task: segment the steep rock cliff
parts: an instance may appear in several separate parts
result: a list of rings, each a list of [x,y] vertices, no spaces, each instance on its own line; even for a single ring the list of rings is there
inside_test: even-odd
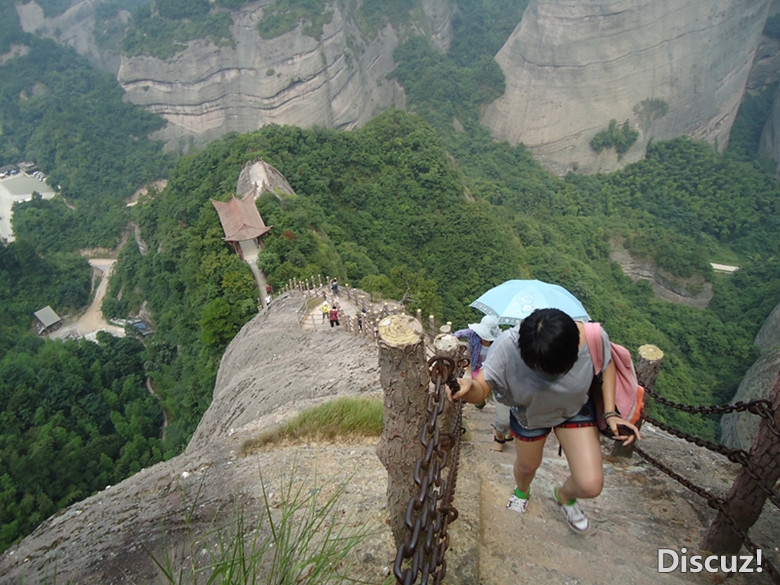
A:
[[[49,18],[45,17],[43,9],[34,1],[17,5],[16,8],[23,31],[46,38],[50,38],[61,44],[71,46],[81,55],[88,59],[92,64],[101,69],[116,74],[120,64],[120,52],[116,50],[101,50],[95,40],[94,31],[96,22],[95,13],[96,8],[103,0],[86,0],[76,3],[61,15]],[[117,19],[126,24],[130,18],[130,12],[121,9],[117,15]]]
[[[506,93],[487,107],[482,119],[496,138],[527,145],[541,163],[556,173],[609,171],[643,156],[648,141],[672,138],[684,134],[724,148],[743,93],[772,0],[724,0],[718,3],[707,0],[531,0],[521,22],[495,58],[506,75]],[[596,154],[588,144],[595,135],[607,129],[611,119],[628,123],[640,136],[620,161],[612,148]]]
[[[771,390],[780,370],[780,304],[778,304],[762,326],[755,338],[755,343],[762,353],[761,357],[750,368],[741,382],[732,402],[753,400],[766,398]],[[735,412],[723,416],[721,423],[722,435],[721,439],[724,444],[733,448],[749,449],[758,430],[761,418],[746,412]]]
[[[232,14],[234,46],[217,46],[205,40],[195,41],[168,61],[146,56],[124,57],[117,76],[129,100],[163,116],[169,123],[158,135],[170,146],[186,146],[188,142],[205,143],[229,131],[248,132],[270,123],[308,127],[316,125],[346,130],[364,124],[379,112],[392,106],[405,107],[405,97],[401,87],[385,77],[396,67],[392,54],[399,41],[399,31],[388,25],[370,39],[360,32],[354,14],[344,11],[341,3],[334,3],[332,21],[325,25],[320,40],[303,34],[301,27],[272,39],[262,39],[257,27],[268,1],[251,4]],[[426,0],[423,4],[426,21],[420,25],[443,49],[448,45],[450,8],[447,0]]]

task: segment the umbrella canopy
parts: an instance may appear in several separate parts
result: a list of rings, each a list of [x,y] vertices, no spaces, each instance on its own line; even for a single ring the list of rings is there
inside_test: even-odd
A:
[[[575,319],[590,319],[589,315],[578,299],[567,290],[561,286],[536,280],[509,280],[487,291],[469,305],[487,314],[495,316],[501,324],[517,324],[535,310],[541,308],[557,308]]]

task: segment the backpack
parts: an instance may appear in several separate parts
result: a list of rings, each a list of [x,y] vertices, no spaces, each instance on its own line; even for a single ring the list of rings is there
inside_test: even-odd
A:
[[[644,403],[645,390],[638,382],[630,351],[623,346],[610,342],[610,348],[612,360],[615,364],[616,374],[616,409],[624,419],[636,425],[640,420]],[[585,333],[586,339],[594,366],[594,372],[596,376],[601,375],[603,363],[603,344],[601,332],[601,325],[597,323],[585,323]],[[603,417],[604,411],[601,391],[593,392],[593,397],[596,404],[598,425],[601,431],[608,431],[609,427]]]

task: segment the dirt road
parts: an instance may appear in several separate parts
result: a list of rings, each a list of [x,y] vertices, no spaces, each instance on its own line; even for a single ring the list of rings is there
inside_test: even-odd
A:
[[[107,290],[109,280],[115,259],[90,259],[89,263],[95,270],[103,272],[95,292],[93,301],[87,310],[82,315],[72,317],[76,320],[67,319],[64,325],[48,336],[53,339],[71,337],[83,337],[94,340],[98,331],[105,331],[117,337],[125,337],[125,328],[109,324],[104,318],[101,309],[101,304]]]

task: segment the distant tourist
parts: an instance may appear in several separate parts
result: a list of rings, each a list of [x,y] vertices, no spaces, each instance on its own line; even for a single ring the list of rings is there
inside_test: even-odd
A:
[[[454,337],[468,340],[471,374],[472,379],[477,376],[489,354],[490,346],[501,333],[498,321],[493,315],[485,315],[479,323],[470,323],[467,329],[454,331]],[[492,450],[502,451],[506,442],[512,440],[509,424],[510,420],[510,414],[509,407],[493,399],[496,408],[493,425],[494,433]],[[484,403],[475,405],[479,408],[484,407]]]
[[[266,307],[270,306],[272,299],[271,295],[269,294],[267,294],[265,298],[266,306]]]
[[[323,322],[328,318],[329,312],[329,306],[327,302],[324,302],[321,306],[322,318],[322,322]]]
[[[332,327],[340,325],[339,320],[339,310],[335,305],[330,309],[329,314],[330,326]]]
[[[339,290],[338,283],[336,278],[334,278],[331,283],[331,289],[334,296],[339,296]]]

